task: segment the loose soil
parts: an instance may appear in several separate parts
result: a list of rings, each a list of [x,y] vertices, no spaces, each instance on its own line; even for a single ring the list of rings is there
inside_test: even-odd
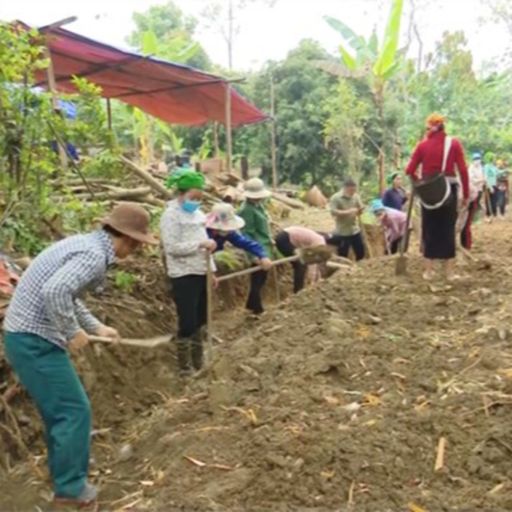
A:
[[[212,369],[184,384],[176,377],[172,346],[146,352],[131,348],[91,347],[78,363],[90,392],[95,416],[93,479],[102,486],[101,511],[347,511],[512,511],[512,430],[512,334],[509,327],[512,316],[511,222],[477,226],[474,260],[460,259],[457,270],[467,278],[450,286],[438,279],[430,285],[422,281],[419,257],[410,257],[408,277],[394,276],[394,259],[378,258],[366,261],[270,308],[259,320],[251,320],[239,309],[228,310],[220,302],[215,331],[224,342],[215,345]],[[44,452],[32,407],[22,394],[11,402],[5,424],[12,434],[3,431],[4,451],[0,511],[50,510],[44,464]],[[127,336],[150,336],[172,330],[175,320],[156,259],[151,271],[146,261],[135,290],[128,299],[110,288],[92,305]],[[436,456],[441,437],[446,441],[443,467],[435,471]],[[243,290],[233,289],[229,292],[240,298]]]

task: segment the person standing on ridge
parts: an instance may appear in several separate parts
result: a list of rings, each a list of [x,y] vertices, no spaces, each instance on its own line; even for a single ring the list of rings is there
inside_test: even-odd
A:
[[[509,200],[509,180],[508,171],[506,168],[506,163],[502,160],[498,160],[497,165],[498,170],[497,183],[497,197],[496,201],[497,209],[501,219],[505,219],[506,214],[506,210]]]
[[[406,192],[402,185],[402,179],[401,175],[397,171],[389,177],[389,181],[391,185],[384,193],[382,198],[383,206],[387,208],[390,208],[401,211],[408,200]]]
[[[360,220],[360,216],[364,210],[364,207],[357,191],[357,185],[352,178],[347,178],[344,182],[343,189],[339,192],[333,195],[330,200],[330,210],[336,224],[334,234],[330,243],[336,243],[338,247],[338,255],[344,257],[348,256],[351,247],[354,252],[357,261],[362,260],[365,256],[365,251],[364,242],[361,230]]]
[[[463,248],[470,250],[473,244],[472,225],[480,207],[480,202],[485,186],[485,177],[481,161],[481,154],[477,152],[473,154],[471,164],[468,171],[469,175],[470,195],[468,207],[460,210],[459,215],[458,224],[460,232],[460,241]],[[461,192],[459,189],[459,199],[461,196]]]
[[[416,183],[420,177],[427,180],[443,174],[446,180],[447,193],[444,200],[433,206],[422,203],[422,246],[425,263],[424,279],[431,280],[434,273],[433,265],[435,260],[442,260],[446,278],[451,281],[457,278],[454,272],[454,265],[456,253],[456,237],[458,176],[462,185],[462,208],[467,207],[469,196],[469,178],[462,145],[457,139],[448,137],[445,131],[445,117],[439,114],[432,114],[426,120],[426,138],[417,145],[406,170]],[[418,176],[418,170],[421,165],[422,175]]]
[[[495,157],[493,153],[487,153],[485,156],[484,172],[486,184],[485,188],[487,221],[491,222],[493,218],[496,218],[498,213],[498,202],[497,204],[498,196],[498,174],[499,172],[495,164]]]

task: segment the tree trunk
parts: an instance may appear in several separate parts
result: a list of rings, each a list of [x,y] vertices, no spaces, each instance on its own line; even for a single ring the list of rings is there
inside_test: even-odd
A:
[[[234,27],[233,1],[229,0],[228,11],[228,36],[227,40],[228,50],[228,69],[232,72],[233,66],[233,49]]]
[[[378,150],[378,170],[379,190],[381,196],[384,192],[386,187],[385,172],[384,135],[386,131],[384,116],[384,84],[379,84],[375,91],[375,98],[382,137]]]

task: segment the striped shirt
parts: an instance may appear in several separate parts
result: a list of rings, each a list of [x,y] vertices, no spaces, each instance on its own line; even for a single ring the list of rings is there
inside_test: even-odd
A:
[[[45,250],[37,256],[22,277],[11,300],[4,322],[4,330],[9,332],[35,334],[63,348],[81,328],[88,332],[95,332],[101,324],[88,310],[79,298],[85,291],[94,289],[103,284],[107,269],[114,261],[115,256],[114,249],[110,235],[102,229],[89,234],[72,236],[56,243]]]

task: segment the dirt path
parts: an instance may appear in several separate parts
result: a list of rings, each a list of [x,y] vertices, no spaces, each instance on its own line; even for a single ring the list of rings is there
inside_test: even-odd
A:
[[[440,280],[429,285],[420,280],[420,260],[412,257],[409,277],[395,278],[393,260],[365,261],[352,276],[339,275],[267,312],[260,321],[249,324],[236,312],[218,322],[218,333],[226,342],[216,347],[213,374],[200,377],[182,389],[166,363],[167,351],[144,357],[107,351],[107,357],[117,364],[119,408],[101,394],[111,392],[109,376],[93,397],[95,409],[103,412],[107,401],[113,409],[94,426],[111,429],[95,437],[93,475],[103,488],[101,510],[324,511],[413,511],[511,510],[512,402],[512,302],[508,293],[512,284],[512,223],[477,226],[476,262],[461,259],[458,270],[469,278],[449,287]],[[44,508],[46,486],[32,464],[17,464],[4,476],[1,510],[35,510],[36,503]],[[443,467],[434,471],[440,439],[445,442]],[[130,382],[130,392],[147,400],[136,408],[123,389]],[[43,460],[37,460],[37,469],[44,468]],[[123,400],[131,405],[123,412]],[[101,367],[101,356],[93,363]]]

